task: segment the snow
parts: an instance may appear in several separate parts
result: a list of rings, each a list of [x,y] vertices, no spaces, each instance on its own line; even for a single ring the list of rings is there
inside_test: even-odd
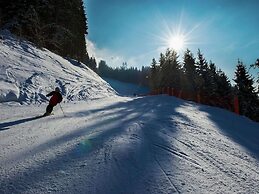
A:
[[[119,95],[124,96],[132,96],[141,95],[145,95],[149,93],[150,93],[150,91],[147,87],[140,85],[139,85],[128,83],[123,82],[109,78],[102,78],[107,82],[108,82]]]
[[[54,115],[38,119],[33,117],[46,107],[42,105],[36,106],[31,105],[27,106],[7,103],[0,104],[2,110],[0,128],[0,153],[1,193],[45,193],[49,192],[70,193],[222,193],[258,193],[259,169],[258,161],[259,157],[258,132],[259,124],[221,109],[201,105],[165,96],[155,96],[138,98],[122,97],[116,97],[94,100],[86,102],[78,102],[62,104],[65,113],[65,117],[59,107],[55,107]]]
[[[3,39],[0,45],[1,81],[1,95],[4,96],[12,91],[18,100],[12,101],[7,96],[0,106],[0,193],[96,193],[104,194],[125,193],[129,194],[140,193],[259,193],[259,124],[248,119],[222,109],[198,104],[163,95],[139,97],[125,97],[117,96],[112,88],[94,73],[86,68],[80,68],[71,64],[68,60],[62,58],[46,50],[40,50],[25,42],[18,43],[15,39]],[[47,117],[35,117],[45,111],[46,104],[42,96],[48,88],[37,93],[39,101],[29,95],[36,91],[34,84],[38,83],[37,88],[45,88],[54,80],[65,92],[65,102],[54,108],[54,115]],[[22,48],[26,45],[36,53],[34,57],[28,57],[30,53]],[[18,60],[21,54],[28,59],[26,63]],[[77,91],[89,91],[88,95],[84,95]],[[36,61],[40,59],[43,61],[39,67]],[[27,93],[27,98],[20,97],[23,93]],[[97,99],[94,90],[99,94]],[[65,83],[66,78],[71,80]],[[61,63],[56,63],[57,58]],[[54,58],[48,58],[49,54]],[[6,67],[7,71],[1,71]],[[74,97],[69,98],[69,94]],[[73,79],[78,78],[77,82]]]
[[[60,87],[62,94],[64,97],[64,101],[87,100],[106,97],[115,95],[116,93],[109,85],[90,69],[83,64],[71,59],[65,59],[45,49],[39,49],[30,43],[25,41],[18,40],[14,37],[6,32],[1,32],[0,47],[0,102],[16,101],[25,104],[38,103],[47,102],[45,95],[51,91],[56,87]]]

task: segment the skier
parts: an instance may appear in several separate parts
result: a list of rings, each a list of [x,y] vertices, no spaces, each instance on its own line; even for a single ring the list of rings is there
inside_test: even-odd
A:
[[[55,91],[53,91],[46,95],[47,97],[52,96],[49,101],[49,104],[46,109],[46,113],[43,115],[46,116],[50,115],[52,111],[54,106],[55,106],[62,101],[63,97],[62,99],[62,96],[60,92],[60,90],[57,86],[55,89]]]

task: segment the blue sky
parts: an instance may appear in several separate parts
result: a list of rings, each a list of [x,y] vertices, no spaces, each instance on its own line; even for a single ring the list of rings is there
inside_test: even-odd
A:
[[[138,67],[150,65],[152,58],[158,59],[160,53],[165,51],[168,46],[169,39],[177,34],[184,36],[184,48],[178,51],[182,61],[182,53],[183,49],[189,48],[195,56],[199,47],[207,60],[211,60],[228,75],[230,79],[233,79],[234,70],[238,58],[248,65],[255,62],[259,55],[259,1],[255,0],[84,0],[88,21],[88,50],[90,54],[95,56],[98,60],[103,59],[111,66],[120,66],[124,60],[130,66]]]

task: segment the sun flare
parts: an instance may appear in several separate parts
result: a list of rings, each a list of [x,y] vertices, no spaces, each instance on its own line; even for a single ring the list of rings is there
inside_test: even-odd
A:
[[[199,40],[202,33],[197,33],[201,30],[198,29],[203,26],[203,22],[196,23],[192,23],[192,25],[187,21],[184,20],[184,13],[182,12],[179,16],[179,18],[175,18],[175,19],[176,20],[168,22],[165,18],[161,18],[161,24],[160,24],[158,29],[161,29],[158,34],[150,34],[154,37],[155,41],[155,44],[158,45],[157,49],[159,52],[163,52],[168,49],[176,51],[178,55],[183,55],[187,48],[188,49],[192,49],[195,45],[200,44],[204,44],[203,41]]]
[[[168,39],[168,43],[167,43],[169,48],[173,49],[177,51],[180,51],[184,49],[186,45],[186,41],[184,35],[176,35],[174,36],[173,36]]]

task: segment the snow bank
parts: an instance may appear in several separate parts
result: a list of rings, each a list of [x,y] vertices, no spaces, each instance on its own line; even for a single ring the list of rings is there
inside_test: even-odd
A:
[[[16,101],[24,104],[47,102],[45,95],[51,91],[56,87],[60,88],[64,97],[64,101],[84,100],[100,98],[116,95],[116,92],[111,87],[111,86],[102,79],[94,72],[88,68],[85,64],[69,59],[65,59],[53,53],[46,49],[42,49],[36,48],[33,44],[26,41],[22,41],[15,38],[8,32],[0,32],[0,102]]]

